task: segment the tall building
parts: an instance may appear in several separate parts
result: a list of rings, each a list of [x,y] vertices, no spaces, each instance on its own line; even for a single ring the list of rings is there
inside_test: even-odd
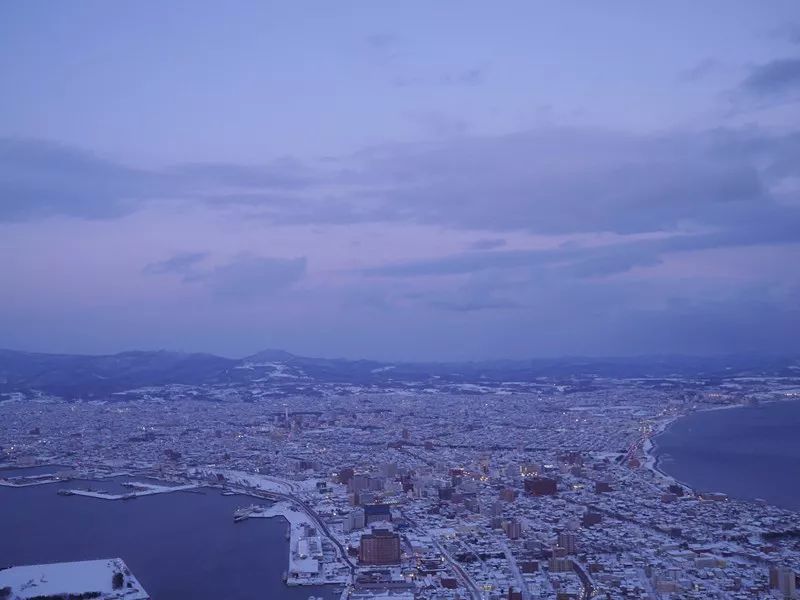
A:
[[[796,583],[796,574],[792,569],[784,566],[770,567],[769,577],[771,589],[779,590],[781,597],[785,600],[797,598]]]
[[[520,522],[513,518],[512,520],[505,522],[503,527],[508,538],[514,540],[519,539],[522,534],[522,526]]]
[[[558,546],[562,548],[569,554],[576,554],[576,535],[571,532],[562,532],[558,534],[557,542]]]
[[[350,477],[348,485],[348,491],[352,493],[357,493],[361,491],[369,489],[369,482],[370,478],[369,475],[363,474],[355,474]]]
[[[563,557],[552,557],[548,562],[548,567],[551,573],[561,573],[568,572],[573,570],[572,563],[570,559]]]
[[[385,565],[398,564],[400,561],[400,539],[398,535],[386,529],[375,529],[369,534],[362,535],[360,541],[359,556],[359,560],[362,564],[379,565]]]
[[[349,532],[358,529],[362,529],[366,526],[365,517],[365,513],[364,509],[360,507],[356,507],[346,516],[344,523],[344,531]]]

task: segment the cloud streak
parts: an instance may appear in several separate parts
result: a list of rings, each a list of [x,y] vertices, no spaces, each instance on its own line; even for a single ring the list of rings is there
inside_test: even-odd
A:
[[[208,257],[208,253],[180,253],[161,261],[149,264],[144,267],[143,272],[149,275],[179,275],[184,283],[201,284],[215,296],[225,299],[243,301],[268,297],[291,286],[305,277],[307,269],[307,261],[306,257],[286,258],[266,257],[244,254],[235,257],[227,262],[210,267],[202,267],[201,263]]]
[[[754,68],[742,83],[742,89],[752,93],[762,95],[769,95],[787,92],[800,91],[800,58],[782,58],[765,63]]]
[[[202,203],[218,198],[223,202],[237,196],[244,203],[257,192],[262,204],[268,204],[264,200],[274,198],[276,192],[289,193],[314,186],[318,176],[296,162],[287,159],[260,166],[213,163],[196,163],[175,165],[160,169],[143,169],[126,166],[74,147],[42,140],[0,138],[0,221],[29,221],[58,216],[86,219],[115,219],[134,213],[151,203],[177,199],[190,199]]]
[[[208,257],[208,253],[204,252],[187,252],[177,254],[167,259],[148,264],[143,268],[143,273],[150,275],[177,274],[190,277],[194,274],[198,264]]]

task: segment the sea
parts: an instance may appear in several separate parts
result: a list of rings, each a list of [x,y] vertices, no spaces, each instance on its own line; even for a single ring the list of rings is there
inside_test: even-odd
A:
[[[327,600],[339,597],[341,591],[329,586],[287,587],[281,578],[288,565],[287,521],[280,519],[253,519],[233,523],[233,510],[264,501],[245,496],[223,496],[217,489],[203,489],[198,492],[177,492],[147,496],[125,501],[57,495],[61,488],[90,488],[115,492],[123,490],[121,482],[142,480],[126,477],[100,481],[73,481],[16,488],[0,487],[0,569],[7,566],[121,557],[154,600],[244,600],[273,599],[306,600],[311,596]],[[4,477],[54,472],[49,467],[0,472]]]
[[[777,506],[800,511],[800,400],[789,400],[718,410],[699,411],[678,419],[654,439],[658,467],[664,472],[698,491],[726,493],[729,497],[746,500],[762,499]]]

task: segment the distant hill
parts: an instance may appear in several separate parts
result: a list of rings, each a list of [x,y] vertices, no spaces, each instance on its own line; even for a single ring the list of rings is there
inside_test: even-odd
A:
[[[213,380],[221,372],[236,365],[239,361],[206,354],[187,354],[163,351],[132,351],[109,355],[78,355],[34,353],[0,350],[0,391],[13,391],[23,389],[35,389],[59,395],[72,396],[84,390],[91,390],[94,394],[115,392],[129,388],[176,383],[204,383]]]
[[[252,385],[280,387],[286,393],[304,393],[313,386],[330,384],[372,387],[406,385],[427,385],[446,390],[449,385],[458,386],[494,384],[505,382],[535,382],[545,380],[590,380],[598,378],[668,378],[673,377],[715,379],[737,376],[785,376],[800,377],[800,362],[797,358],[728,356],[703,358],[679,356],[620,358],[572,358],[439,363],[407,362],[394,363],[375,361],[302,357],[280,350],[265,350],[241,359],[225,358],[209,354],[160,351],[132,351],[109,355],[84,355],[50,354],[0,350],[0,393],[35,390],[68,398],[93,398],[133,389],[174,384],[197,385],[209,384],[239,386]]]

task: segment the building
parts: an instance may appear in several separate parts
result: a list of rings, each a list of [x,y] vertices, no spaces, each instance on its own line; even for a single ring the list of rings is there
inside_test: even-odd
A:
[[[359,560],[362,564],[381,565],[399,564],[400,560],[400,539],[398,535],[386,529],[375,529],[369,534],[362,535],[360,541],[359,556]]]
[[[613,491],[613,490],[609,482],[605,481],[596,481],[594,487],[595,493],[605,493]]]
[[[514,519],[503,523],[503,528],[506,534],[509,539],[515,540],[520,538],[522,534],[522,527],[520,522]]]
[[[363,474],[355,474],[350,477],[348,484],[348,491],[356,494],[361,491],[369,489],[369,482],[370,478],[369,475]]]
[[[563,557],[552,557],[548,562],[548,566],[551,573],[563,573],[572,571],[572,562],[570,559]]]
[[[506,502],[513,502],[516,500],[517,494],[516,490],[509,488],[504,488],[500,493],[500,499]]]
[[[464,498],[464,504],[465,508],[471,512],[476,513],[480,513],[480,504],[477,498],[473,496]]]
[[[351,467],[346,467],[339,470],[337,474],[337,479],[341,484],[348,485],[352,479],[354,475],[354,469]]]
[[[776,566],[770,568],[769,574],[770,588],[780,592],[780,597],[785,600],[797,598],[796,583],[796,574],[792,569],[784,566]]]
[[[526,574],[535,573],[539,571],[539,562],[534,560],[524,560],[520,562],[520,566],[521,572]]]
[[[533,463],[523,463],[520,467],[520,473],[524,476],[535,476],[542,472],[543,469],[541,465]]]
[[[359,529],[363,529],[366,525],[364,508],[356,507],[348,514],[344,521],[343,527],[346,533]]]
[[[391,522],[391,512],[389,504],[364,504],[365,522],[365,526],[375,522],[382,521]]]
[[[562,548],[569,554],[576,554],[576,535],[571,532],[562,532],[558,534],[557,542],[558,546]]]
[[[581,525],[586,528],[599,524],[602,520],[602,514],[591,510],[587,510],[583,515]]]
[[[543,477],[534,477],[525,480],[525,491],[529,494],[535,496],[555,495],[557,492],[557,483],[554,479]]]

